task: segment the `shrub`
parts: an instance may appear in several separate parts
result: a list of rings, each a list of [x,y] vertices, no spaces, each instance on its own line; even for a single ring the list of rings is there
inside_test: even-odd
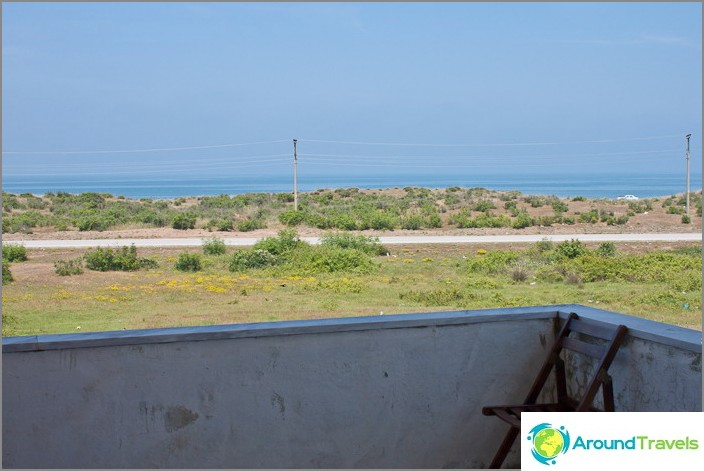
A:
[[[689,224],[691,223],[691,219],[689,215],[683,214],[681,218],[681,222],[684,224]]]
[[[557,245],[556,249],[558,253],[566,257],[571,259],[587,254],[587,249],[582,243],[582,242],[576,239],[570,239],[572,240],[562,242]]]
[[[537,242],[536,241],[536,246],[539,252],[545,252],[549,251],[553,249],[554,245],[552,241],[546,238],[545,238]]]
[[[54,263],[55,273],[60,276],[68,276],[81,274],[83,273],[82,264],[82,258],[67,260],[60,260]]]
[[[357,223],[354,217],[348,214],[335,214],[329,218],[329,223],[331,227],[343,230],[353,230],[357,229]]]
[[[604,256],[614,256],[616,253],[616,248],[614,242],[602,242],[595,251],[597,255]]]
[[[509,251],[496,250],[487,252],[485,255],[477,255],[469,259],[467,265],[469,273],[496,274],[505,271],[510,264],[516,261],[520,258],[520,253],[513,251]]]
[[[381,245],[378,237],[368,237],[361,235],[358,236],[350,234],[338,233],[331,233],[323,236],[320,240],[321,246],[328,247],[333,247],[358,250],[371,255],[383,255],[387,253],[386,248]]]
[[[511,224],[511,228],[512,227],[516,229],[520,229],[528,227],[533,225],[533,220],[527,212],[520,212]]]
[[[370,228],[377,230],[392,230],[395,228],[396,224],[395,218],[392,216],[382,212],[377,211],[368,216],[367,222]]]
[[[553,202],[552,205],[553,210],[555,214],[561,214],[567,212],[569,208],[567,204],[563,202],[558,200]]]
[[[278,257],[267,251],[260,249],[254,249],[252,250],[240,250],[235,252],[230,260],[229,266],[229,270],[233,272],[238,272],[250,269],[257,269],[275,265],[279,262]]]
[[[302,273],[321,273],[350,272],[360,274],[367,274],[375,272],[378,267],[370,257],[365,253],[359,250],[327,246],[322,246],[318,247],[311,247],[306,250],[297,250],[289,260],[293,268]]]
[[[568,272],[565,276],[565,282],[568,284],[582,285],[582,280],[581,276],[577,273],[573,272]]]
[[[108,229],[116,222],[105,215],[98,212],[90,210],[91,211],[84,211],[74,222],[79,231],[103,231]]]
[[[264,250],[276,256],[281,255],[298,247],[308,245],[300,240],[296,231],[291,229],[285,229],[280,231],[279,230],[277,237],[271,237],[265,238],[255,243],[253,249],[258,250]]]
[[[555,217],[553,216],[549,216],[545,215],[547,216],[540,216],[535,219],[535,224],[539,226],[548,227],[555,223]]]
[[[188,213],[182,213],[175,215],[172,221],[172,227],[175,229],[185,230],[195,228],[196,218],[195,214],[186,212]]]
[[[412,230],[418,230],[423,228],[424,222],[423,217],[419,215],[410,215],[403,219],[401,226],[403,229]]]
[[[213,238],[211,239],[203,241],[203,250],[204,254],[209,255],[221,255],[226,253],[226,246],[224,240],[217,238]]]
[[[629,219],[629,215],[625,215],[623,216],[615,217],[611,216],[606,219],[607,225],[623,225],[627,223]]]
[[[227,232],[227,231],[231,231],[235,228],[234,227],[232,220],[227,219],[223,219],[216,222],[216,226],[218,231]]]
[[[238,231],[243,232],[250,232],[258,229],[262,229],[266,227],[266,224],[262,220],[258,219],[248,219],[239,223],[238,223],[237,227]]]
[[[595,224],[595,223],[599,222],[599,211],[596,209],[589,210],[591,211],[580,213],[579,218],[580,222],[585,223]]]
[[[302,211],[288,210],[281,213],[278,218],[281,223],[285,225],[290,227],[299,225],[304,221],[305,215]]]
[[[436,212],[433,213],[429,215],[427,222],[427,227],[430,228],[441,228],[442,226],[442,221],[440,215]]]
[[[135,271],[141,268],[153,268],[157,266],[156,261],[137,257],[137,251],[135,245],[127,246],[114,250],[110,248],[98,248],[91,252],[87,253],[84,257],[87,268],[96,271]]]
[[[513,268],[511,272],[511,276],[514,281],[519,282],[525,281],[530,275],[530,274],[526,265],[522,263],[516,263]]]
[[[22,245],[10,244],[2,245],[2,259],[6,260],[9,262],[19,262],[27,260],[26,248]]]
[[[10,268],[10,263],[6,261],[3,257],[2,262],[2,283],[3,285],[11,283],[14,279],[11,273]]]
[[[492,201],[488,200],[480,200],[473,206],[473,210],[476,211],[483,212],[487,211],[491,209],[495,209],[495,206]]]
[[[576,196],[571,200],[574,201],[585,201],[586,199],[585,197],[581,196]]]
[[[200,255],[196,253],[189,253],[185,252],[180,254],[174,266],[177,270],[181,271],[185,271],[196,272],[202,270],[202,263]]]

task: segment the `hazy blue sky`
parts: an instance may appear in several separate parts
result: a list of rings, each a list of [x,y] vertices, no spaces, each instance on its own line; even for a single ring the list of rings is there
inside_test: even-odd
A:
[[[692,132],[693,168],[700,172],[702,117],[702,3],[165,3],[2,3],[2,142],[4,174],[39,173],[128,174],[135,170],[160,176],[166,162],[169,174],[289,171],[292,138],[298,138],[301,167],[308,172],[426,172],[435,167],[451,173],[465,168],[534,171],[629,169],[635,171],[668,170],[683,165],[684,134]],[[245,146],[151,152],[61,154],[56,152],[193,147],[283,140],[287,142]],[[395,143],[463,144],[467,147],[387,146],[318,142],[312,140]],[[47,154],[15,154],[41,151],[55,152]]]

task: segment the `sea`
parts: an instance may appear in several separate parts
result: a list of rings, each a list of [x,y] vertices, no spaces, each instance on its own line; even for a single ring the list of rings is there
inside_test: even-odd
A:
[[[321,189],[349,188],[372,189],[419,187],[435,189],[452,187],[473,188],[483,188],[502,191],[518,191],[524,194],[553,195],[564,197],[614,198],[628,194],[642,198],[667,196],[686,192],[686,178],[683,172],[664,174],[638,174],[625,172],[617,173],[575,173],[552,174],[513,174],[501,173],[468,175],[456,174],[439,174],[391,176],[359,175],[298,175],[298,192],[305,192]],[[276,193],[293,191],[293,181],[291,175],[193,176],[165,176],[159,177],[94,175],[78,176],[65,175],[17,176],[2,174],[2,191],[16,194],[27,193],[38,195],[61,191],[74,194],[85,192],[97,192],[133,198],[170,199],[178,197],[252,193]],[[702,190],[702,176],[698,173],[690,175],[690,191]]]

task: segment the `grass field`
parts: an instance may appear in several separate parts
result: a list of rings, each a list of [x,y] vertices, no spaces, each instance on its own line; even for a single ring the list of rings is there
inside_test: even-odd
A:
[[[28,260],[11,263],[12,282],[2,287],[3,335],[23,335],[274,321],[500,307],[576,303],[620,312],[693,329],[702,329],[702,267],[701,244],[681,243],[616,244],[612,247],[535,244],[519,246],[493,245],[458,245],[396,246],[383,249],[384,255],[354,255],[354,249],[329,248],[324,260],[339,260],[341,265],[320,265],[316,247],[305,247],[279,255],[282,261],[275,265],[230,272],[234,248],[221,255],[205,255],[202,249],[140,249],[138,255],[155,261],[159,267],[132,271],[93,271],[84,266],[82,275],[58,276],[54,263],[84,257],[86,250],[29,250]],[[184,272],[173,268],[183,252],[199,254],[202,268],[195,272]]]

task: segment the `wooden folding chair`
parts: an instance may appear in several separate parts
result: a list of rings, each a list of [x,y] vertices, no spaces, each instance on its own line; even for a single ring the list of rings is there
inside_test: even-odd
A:
[[[604,324],[579,318],[577,314],[571,313],[562,327],[528,394],[522,404],[513,405],[497,405],[483,407],[482,411],[484,415],[497,417],[511,426],[493,459],[490,468],[495,469],[500,468],[519,432],[522,412],[614,411],[613,388],[611,378],[607,372],[627,331],[626,327],[622,325],[612,328]],[[560,354],[564,350],[591,357],[598,361],[591,380],[586,386],[580,399],[575,399],[568,396],[566,379],[565,360]],[[536,403],[553,368],[555,372],[556,402]],[[600,386],[602,390],[604,410],[598,409],[592,404]],[[587,342],[588,337],[603,340]],[[570,333],[576,334],[570,338]]]

